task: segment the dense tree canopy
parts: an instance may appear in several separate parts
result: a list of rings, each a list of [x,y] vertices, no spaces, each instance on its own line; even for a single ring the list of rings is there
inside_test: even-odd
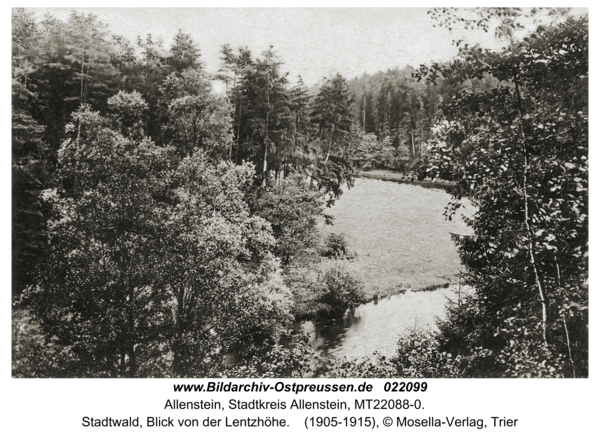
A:
[[[36,22],[32,13],[21,8],[13,11],[13,186],[15,200],[13,215],[18,225],[14,231],[15,286],[16,295],[30,282],[30,275],[41,260],[45,241],[44,215],[37,199],[41,191],[56,184],[58,152],[66,136],[72,114],[84,103],[93,111],[120,117],[122,126],[118,128],[122,135],[131,137],[134,130],[161,145],[172,145],[182,158],[202,149],[209,157],[229,159],[238,164],[247,161],[254,163],[258,182],[274,181],[276,185],[282,177],[298,171],[312,177],[314,188],[329,193],[331,202],[340,194],[340,186],[352,181],[351,170],[342,157],[329,152],[331,145],[343,141],[337,138],[325,148],[321,146],[316,124],[310,117],[313,100],[302,83],[291,86],[274,49],[270,47],[256,60],[246,48],[239,48],[237,52],[225,45],[222,72],[215,76],[205,72],[197,45],[188,34],[180,30],[169,48],[149,35],[132,44],[122,37],[110,33],[106,25],[91,14],[73,12],[66,23],[49,15]],[[228,87],[227,97],[213,94],[211,82],[215,77],[226,80]],[[348,123],[350,100],[337,105]],[[145,100],[144,109],[133,104]],[[126,116],[124,109],[134,112]],[[320,166],[319,161],[331,163]]]
[[[510,41],[510,45],[500,53],[465,49],[452,68],[480,81],[487,73],[497,78],[495,87],[476,88],[468,84],[442,109],[446,118],[438,127],[432,145],[434,168],[449,170],[460,183],[457,200],[466,195],[479,207],[476,216],[468,221],[474,232],[473,236],[457,237],[461,255],[477,293],[466,309],[455,309],[456,318],[475,318],[475,330],[467,336],[471,342],[446,346],[454,351],[471,357],[473,373],[480,367],[489,371],[491,361],[508,374],[538,373],[551,375],[557,369],[567,375],[587,374],[587,360],[588,136],[588,92],[587,18],[567,20],[555,26],[541,27],[522,42]],[[488,350],[477,353],[472,349],[475,345]],[[485,321],[485,326],[479,326],[477,321]]]
[[[333,161],[337,138],[330,139],[327,151],[310,145],[317,140],[310,116],[312,100],[302,83],[291,87],[272,46],[255,61],[248,50],[224,48],[224,78],[232,83],[226,96],[214,95],[211,82],[215,78],[204,70],[198,47],[191,37],[180,30],[168,49],[150,35],[138,39],[136,47],[122,37],[113,35],[94,15],[73,12],[65,23],[48,15],[38,22],[26,9],[13,10],[13,223],[14,290],[19,327],[42,335],[23,340],[15,333],[15,367],[17,375],[112,376],[192,376],[220,374],[227,366],[230,352],[237,361],[264,356],[276,360],[279,355],[269,353],[291,322],[294,299],[281,268],[315,250],[320,241],[315,223],[323,213],[325,197],[333,203],[341,185],[351,181],[351,168],[335,173],[319,170],[318,161]],[[288,204],[290,210],[281,217],[278,203]],[[349,114],[349,100],[341,110]],[[312,186],[303,180],[312,175]]]
[[[316,224],[332,220],[325,212],[353,183],[356,170],[385,169],[452,181],[454,197],[445,214],[451,219],[465,198],[478,208],[475,216],[465,219],[473,233],[453,236],[473,292],[451,305],[437,335],[418,331],[400,340],[395,358],[333,364],[324,372],[333,377],[588,376],[588,16],[572,18],[562,9],[548,10],[551,20],[523,38],[516,37],[523,11],[510,8],[478,8],[466,12],[443,8],[430,11],[437,25],[492,30],[507,43],[502,50],[486,50],[455,42],[460,54],[450,62],[392,69],[348,81],[336,73],[312,87],[290,77],[272,45],[255,58],[247,47],[221,46],[222,64],[216,75],[206,71],[198,44],[181,29],[168,47],[148,34],[132,44],[90,14],[73,12],[65,22],[48,15],[38,20],[27,10],[14,8],[12,25],[13,331],[13,371],[16,376],[202,377],[206,376],[303,376],[316,361],[302,336],[285,347],[293,318],[340,315],[366,301],[363,285],[345,265],[347,242],[342,235],[321,236]],[[221,96],[213,91],[214,80],[224,81],[226,92]],[[542,12],[532,9],[528,19]]]
[[[53,207],[47,230],[50,253],[45,267],[23,299],[42,316],[50,335],[73,353],[73,362],[64,372],[72,369],[80,376],[195,375],[208,375],[223,364],[223,353],[232,350],[238,352],[261,348],[264,341],[277,339],[289,318],[290,296],[280,277],[278,263],[269,252],[274,243],[269,223],[249,214],[243,189],[252,183],[253,170],[248,166],[214,165],[209,163],[200,151],[181,160],[172,147],[159,147],[145,137],[122,135],[117,128],[127,125],[127,118],[106,118],[84,105],[74,116],[67,129],[70,135],[59,151],[59,175],[68,185],[66,190],[50,189],[43,192],[44,201]],[[121,92],[108,105],[119,108],[113,114],[133,114],[146,104]],[[130,102],[129,110],[124,110],[124,102]]]

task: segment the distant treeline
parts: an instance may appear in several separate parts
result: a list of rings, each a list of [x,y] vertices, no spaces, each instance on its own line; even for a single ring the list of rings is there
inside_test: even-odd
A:
[[[444,213],[451,219],[466,196],[478,212],[465,220],[474,233],[454,238],[465,270],[460,275],[476,292],[451,306],[438,334],[419,333],[399,341],[398,355],[391,361],[340,363],[330,368],[329,376],[364,377],[545,376],[588,376],[588,18],[570,16],[567,9],[474,8],[465,10],[440,8],[429,11],[437,24],[494,31],[506,44],[498,52],[458,43],[458,56],[449,62],[390,70],[348,81],[337,73],[309,90],[300,78],[292,84],[272,46],[256,57],[245,47],[222,46],[221,70],[207,73],[197,44],[181,29],[168,48],[150,35],[133,43],[113,33],[92,14],[73,12],[65,22],[48,15],[38,20],[30,10],[12,10],[12,186],[13,376],[175,376],[301,376],[312,369],[312,352],[301,340],[288,350],[280,344],[295,317],[342,313],[366,301],[363,286],[344,263],[321,267],[322,258],[348,258],[345,236],[319,236],[318,220],[332,221],[325,211],[353,181],[356,170],[389,169],[422,178],[439,178],[455,183],[454,197]],[[522,39],[514,37],[523,16],[544,16],[545,23]],[[226,95],[212,93],[212,80],[225,81]],[[235,367],[227,363],[227,354],[235,355]]]
[[[28,276],[45,256],[45,211],[38,198],[41,191],[59,184],[66,190],[74,190],[73,183],[58,176],[59,151],[74,121],[72,116],[83,106],[102,115],[122,111],[128,135],[145,136],[157,144],[174,146],[181,158],[200,148],[210,158],[253,163],[258,185],[265,185],[270,178],[276,183],[289,174],[302,173],[314,188],[328,194],[331,203],[340,195],[342,185],[352,182],[353,169],[381,168],[423,174],[427,167],[421,157],[428,154],[424,142],[430,138],[433,120],[441,102],[450,92],[446,85],[431,85],[416,80],[413,68],[397,69],[348,82],[341,75],[335,75],[310,88],[299,77],[292,85],[273,47],[269,47],[257,58],[246,47],[222,46],[222,64],[218,72],[206,72],[199,48],[189,35],[180,30],[168,47],[148,34],[133,43],[114,33],[94,15],[74,12],[65,22],[48,15],[37,21],[31,11],[16,8],[13,12],[12,48],[13,140],[13,290],[19,291],[29,283]],[[210,83],[215,80],[222,80],[227,88],[224,97],[214,94]],[[119,110],[109,104],[109,98],[124,92]]]

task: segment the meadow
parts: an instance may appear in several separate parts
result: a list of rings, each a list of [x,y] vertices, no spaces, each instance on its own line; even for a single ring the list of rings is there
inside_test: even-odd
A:
[[[349,261],[350,269],[364,281],[367,294],[389,295],[404,290],[429,290],[458,282],[461,265],[455,246],[452,242],[450,233],[469,234],[469,230],[459,215],[472,215],[475,210],[470,204],[460,210],[452,221],[445,220],[443,212],[451,197],[448,193],[438,189],[428,189],[417,186],[373,179],[357,178],[353,188],[347,191],[327,213],[334,216],[334,226],[322,225],[322,231],[325,236],[329,232],[346,234],[352,252],[356,254],[355,258]]]

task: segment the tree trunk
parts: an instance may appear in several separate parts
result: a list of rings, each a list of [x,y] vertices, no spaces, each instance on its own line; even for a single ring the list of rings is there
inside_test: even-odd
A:
[[[268,150],[269,140],[269,126],[270,106],[270,102],[271,72],[271,59],[269,56],[269,69],[267,79],[267,102],[266,125],[265,150],[263,162],[263,175],[262,186],[265,187],[266,183],[267,173],[266,175],[267,167]]]
[[[82,49],[82,64],[81,68],[80,93],[80,104],[83,104],[83,97],[84,99],[83,92],[83,83],[84,65],[85,55],[85,51],[86,50]]]
[[[568,350],[570,363],[572,368],[573,378],[576,378],[576,374],[574,362],[572,358],[572,354],[571,349],[569,334],[566,322],[564,318],[562,319],[566,337],[566,342]]]
[[[268,134],[265,140],[265,149],[263,161],[262,184],[263,188],[264,187],[266,186],[266,182],[267,174],[266,175],[267,170],[267,166],[268,148]]]
[[[366,133],[366,93],[364,96],[363,119],[363,129]]]
[[[129,357],[128,370],[127,377],[136,377],[138,367],[136,354],[135,349],[135,342],[137,338],[135,328],[135,317],[134,298],[135,288],[130,286],[129,291],[128,314],[128,331],[127,350],[127,354]]]
[[[530,257],[530,261],[534,272],[536,284],[541,303],[542,323],[542,335],[545,347],[548,347],[547,336],[547,302],[544,289],[537,265],[534,244],[534,234],[531,226],[529,214],[529,199],[527,187],[528,179],[528,173],[530,164],[529,159],[529,152],[526,139],[522,125],[523,117],[521,99],[517,75],[515,73],[514,77],[516,94],[520,120],[520,133],[523,144],[524,159],[523,182],[524,206],[524,223],[526,227],[528,238],[528,246]]]
[[[84,101],[87,96],[87,92],[89,88],[89,82],[87,79],[88,75],[89,77],[90,64],[88,63],[87,67],[86,78],[84,81],[83,100]]]
[[[173,352],[173,356],[172,371],[175,376],[181,376],[181,354],[182,346],[183,324],[184,300],[184,288],[182,287],[176,289],[177,308],[175,315],[175,336]]]
[[[237,134],[236,140],[237,140],[235,163],[238,164],[238,157],[240,141],[240,135],[241,119],[242,109],[243,99],[240,98],[239,101],[238,125]]]

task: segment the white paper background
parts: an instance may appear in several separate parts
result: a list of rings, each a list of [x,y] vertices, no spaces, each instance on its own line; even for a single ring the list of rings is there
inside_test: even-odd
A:
[[[324,428],[307,431],[303,425],[305,416],[311,415],[310,411],[247,411],[212,413],[205,411],[163,410],[166,399],[178,399],[183,401],[220,400],[225,407],[229,399],[250,400],[256,398],[291,402],[295,397],[311,401],[345,399],[351,407],[355,398],[419,398],[425,407],[421,412],[409,411],[408,417],[416,418],[437,417],[484,418],[489,426],[484,430],[465,428],[384,428],[380,421],[386,414],[395,419],[403,411],[355,411],[339,413],[339,417],[348,416],[375,416],[381,427],[372,433],[381,436],[472,436],[507,437],[562,436],[589,437],[598,435],[600,412],[596,399],[599,387],[598,382],[597,325],[595,321],[596,266],[597,182],[592,171],[590,286],[590,378],[575,380],[428,380],[429,388],[425,393],[392,394],[383,392],[384,380],[372,380],[375,390],[369,394],[313,394],[253,393],[245,394],[173,393],[173,383],[199,383],[201,380],[140,380],[12,379],[10,368],[10,219],[8,206],[10,201],[9,90],[5,86],[5,129],[3,203],[4,207],[2,240],[4,269],[3,283],[4,289],[3,312],[5,316],[2,335],[2,401],[0,431],[1,436],[37,436],[48,435],[62,437],[110,436],[224,436],[294,436],[305,433],[317,436],[336,434],[365,434],[361,429]],[[138,415],[143,424],[147,416],[186,418],[224,417],[239,418],[246,416],[273,416],[286,419],[292,426],[288,428],[258,429],[222,428],[216,429],[192,428],[188,429],[146,428],[139,429],[99,428],[82,428],[81,421],[84,416],[121,418]],[[592,126],[590,152],[593,169],[596,162],[595,142],[597,130],[593,122],[596,108],[595,75],[597,65],[596,38],[596,7],[590,6],[592,49],[590,60],[592,107]],[[405,2],[296,2],[295,6],[342,6],[427,7],[436,5]],[[116,2],[111,1],[84,6],[157,6],[161,7],[186,6],[240,6],[240,2],[146,3]],[[519,418],[516,428],[492,428],[491,416]],[[8,65],[10,19],[9,8],[3,10],[5,59]],[[26,6],[37,7],[50,5],[30,1]],[[265,6],[282,5],[277,2],[251,3]],[[343,383],[340,381],[319,379],[317,383]],[[334,412],[312,411],[314,415],[338,414]],[[52,6],[75,6],[61,2],[52,2]],[[569,6],[546,2],[537,6]],[[481,6],[480,3],[468,2],[459,6]],[[363,380],[345,380],[344,383],[360,384]],[[5,65],[4,72],[8,76],[9,67]],[[311,380],[302,380],[303,385]]]

